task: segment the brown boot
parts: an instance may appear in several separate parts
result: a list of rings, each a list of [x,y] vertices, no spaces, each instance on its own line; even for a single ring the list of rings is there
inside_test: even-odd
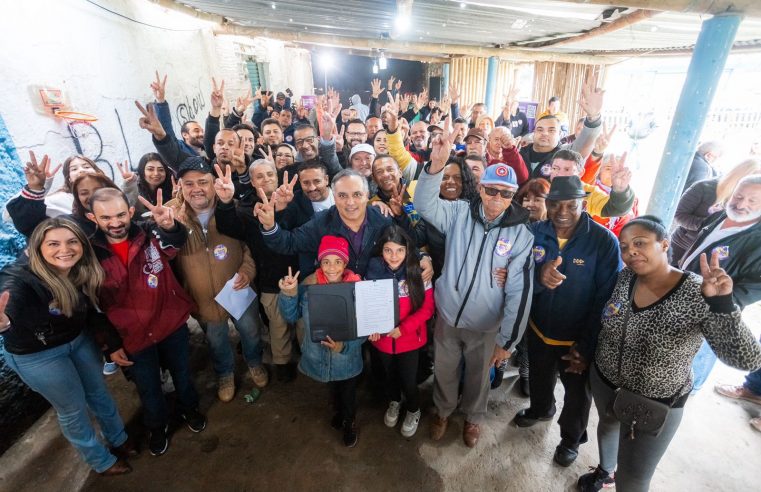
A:
[[[465,421],[463,432],[463,440],[466,446],[470,448],[475,447],[478,442],[480,435],[480,429],[479,425]]]
[[[126,460],[118,459],[111,467],[104,471],[99,474],[105,476],[114,476],[126,474],[131,472],[132,468]]]
[[[448,425],[448,418],[436,415],[432,421],[431,430],[431,439],[435,441],[439,441],[444,435],[447,429]]]
[[[126,461],[129,457],[130,458],[138,456],[139,452],[135,445],[135,444],[131,437],[128,436],[127,440],[124,443],[117,447],[111,448],[111,451],[116,457]]]

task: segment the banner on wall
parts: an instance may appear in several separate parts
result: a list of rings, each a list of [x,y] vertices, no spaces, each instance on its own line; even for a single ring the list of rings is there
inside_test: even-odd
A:
[[[539,103],[535,102],[519,102],[519,110],[525,114],[526,114],[529,126],[529,131],[533,132],[534,130]]]

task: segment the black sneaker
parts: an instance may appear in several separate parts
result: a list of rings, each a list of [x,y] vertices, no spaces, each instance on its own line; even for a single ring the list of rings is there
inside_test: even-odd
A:
[[[204,430],[206,426],[206,417],[194,409],[185,412],[181,414],[181,417],[191,431],[195,433],[198,433]]]
[[[530,427],[542,421],[547,421],[552,420],[556,412],[556,407],[553,403],[553,406],[549,414],[542,416],[536,416],[530,412],[530,408],[523,409],[517,413],[513,420],[514,423],[519,427]]]
[[[169,443],[168,434],[168,425],[161,428],[153,429],[150,431],[149,442],[149,450],[152,456],[157,456],[163,455],[167,451]]]
[[[568,467],[575,461],[578,456],[578,451],[574,449],[569,448],[561,444],[557,446],[554,454],[553,459],[557,464],[564,467]]]
[[[343,424],[343,442],[345,446],[350,448],[354,447],[357,443],[358,439],[358,430],[354,420],[345,420]]]
[[[595,468],[593,467],[589,467],[591,472],[583,475],[579,479],[577,483],[578,489],[581,492],[596,492],[604,488],[610,488],[615,487],[614,475],[610,474],[603,470],[599,465]]]

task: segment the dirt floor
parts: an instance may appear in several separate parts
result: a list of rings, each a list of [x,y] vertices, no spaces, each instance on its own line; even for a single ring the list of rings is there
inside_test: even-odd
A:
[[[552,455],[560,434],[555,421],[522,430],[509,423],[516,412],[529,403],[514,390],[515,372],[490,397],[488,422],[482,428],[482,440],[475,449],[467,449],[462,442],[462,415],[455,415],[444,439],[436,444],[428,438],[431,408],[427,408],[417,435],[408,440],[382,423],[385,403],[375,398],[366,384],[361,387],[358,420],[361,431],[357,447],[349,450],[342,445],[339,432],[328,426],[332,414],[326,387],[301,375],[291,384],[273,382],[255,403],[246,403],[243,395],[253,387],[241,363],[238,372],[241,385],[234,401],[223,404],[216,399],[215,381],[200,334],[194,335],[194,362],[197,372],[196,381],[209,422],[205,432],[194,434],[182,426],[173,433],[169,450],[163,457],[152,457],[146,450],[132,462],[135,472],[122,477],[102,478],[89,473],[56,429],[54,418],[47,416],[47,434],[54,434],[45,452],[29,453],[20,473],[5,482],[0,475],[0,490],[28,491],[204,491],[324,490],[415,491],[554,491],[575,490],[576,478],[598,463],[594,430],[597,420],[594,405],[589,425],[591,441],[582,446],[578,461],[566,470],[552,463]],[[757,471],[761,466],[761,434],[747,425],[750,417],[761,415],[761,406],[727,400],[711,391],[714,381],[740,382],[743,373],[719,364],[703,391],[689,400],[683,422],[655,476],[652,491],[760,490]],[[134,388],[120,376],[109,378],[124,415],[135,415],[128,427],[139,437],[140,429]],[[745,313],[757,325],[761,324],[761,309],[752,308]],[[431,380],[423,384],[424,399],[430,407]],[[555,396],[562,402],[562,387],[558,385]]]

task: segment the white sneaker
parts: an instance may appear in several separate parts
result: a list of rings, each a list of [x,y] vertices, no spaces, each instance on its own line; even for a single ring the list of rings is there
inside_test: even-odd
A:
[[[411,437],[416,433],[421,415],[421,409],[416,412],[411,412],[407,411],[405,418],[402,425],[401,432],[402,436],[407,438]]]
[[[118,365],[114,362],[105,362],[104,364],[102,373],[105,375],[111,375],[115,374],[118,370]]]
[[[391,401],[385,414],[384,418],[384,422],[387,427],[395,427],[398,421],[400,410],[400,402]]]

